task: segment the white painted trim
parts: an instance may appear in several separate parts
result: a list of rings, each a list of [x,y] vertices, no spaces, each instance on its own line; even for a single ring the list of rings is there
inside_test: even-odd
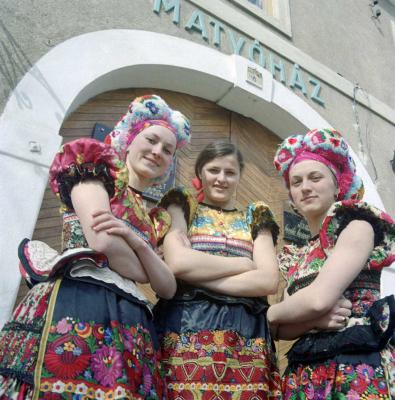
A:
[[[261,68],[263,79],[263,90],[245,82],[246,68],[252,63],[240,56],[230,56],[193,42],[159,33],[131,30],[106,30],[86,34],[72,38],[56,46],[43,56],[21,80],[8,101],[0,120],[0,151],[1,187],[7,189],[0,191],[0,212],[0,224],[3,228],[0,240],[0,252],[2,259],[0,266],[0,325],[4,323],[13,306],[19,284],[18,263],[16,249],[21,239],[32,235],[41,203],[48,176],[48,169],[61,141],[59,130],[67,115],[88,99],[107,90],[134,87],[151,87],[181,92],[205,98],[256,120],[282,137],[296,130],[305,131],[311,128],[330,125],[305,102],[284,86],[274,80],[269,72]],[[359,173],[363,176],[369,201],[382,208],[382,203],[370,178],[363,166],[356,157]],[[42,153],[32,153],[29,149],[30,140],[41,145]],[[30,107],[22,108],[18,101],[18,94],[23,94],[29,101]]]
[[[227,24],[235,28],[251,38],[256,39],[263,45],[271,49],[289,61],[297,64],[303,69],[307,71],[320,80],[352,99],[353,98],[354,84],[338,74],[323,64],[317,61],[310,56],[291,44],[286,40],[275,34],[271,30],[249,16],[240,13],[236,13],[232,7],[223,2],[208,0],[187,0],[220,19]],[[377,98],[365,92],[366,96],[358,91],[357,94],[357,101],[376,114],[395,125],[395,110]]]

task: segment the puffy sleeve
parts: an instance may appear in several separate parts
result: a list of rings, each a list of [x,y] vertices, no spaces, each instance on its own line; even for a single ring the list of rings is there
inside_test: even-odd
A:
[[[171,225],[171,217],[167,210],[161,207],[155,207],[150,210],[149,215],[153,223],[154,228],[156,235],[157,243],[161,242],[168,231]]]
[[[335,245],[338,237],[344,228],[353,220],[364,220],[370,223],[374,231],[374,248],[369,258],[367,267],[370,269],[379,270],[395,261],[395,226],[394,222],[388,214],[364,202],[347,200],[335,203],[329,211],[327,217],[324,219],[320,233],[320,239],[322,247],[327,255]]]
[[[250,204],[247,208],[246,218],[247,222],[250,227],[253,240],[255,240],[261,230],[267,229],[271,231],[273,237],[273,241],[276,246],[279,233],[279,227],[276,222],[273,214],[268,206],[263,202],[256,202]]]
[[[95,179],[101,181],[108,193],[110,198],[117,197],[126,189],[128,182],[128,171],[126,165],[119,157],[117,152],[110,146],[94,139],[80,139],[64,144],[56,155],[50,169],[50,185],[53,192],[60,197],[62,204],[63,211],[69,211],[73,210],[70,194],[73,186],[82,181]]]
[[[184,213],[185,219],[187,222],[188,228],[193,220],[197,209],[198,203],[196,199],[186,188],[182,187],[177,187],[172,189],[165,194],[160,201],[159,204],[160,207],[167,208],[172,204],[179,205],[182,209]]]

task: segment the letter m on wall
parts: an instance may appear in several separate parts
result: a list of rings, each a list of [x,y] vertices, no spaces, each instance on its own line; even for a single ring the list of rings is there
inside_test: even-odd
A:
[[[154,5],[153,11],[158,14],[159,14],[162,6],[163,5],[165,12],[168,12],[173,11],[173,23],[178,24],[179,24],[180,18],[180,0],[155,0]]]

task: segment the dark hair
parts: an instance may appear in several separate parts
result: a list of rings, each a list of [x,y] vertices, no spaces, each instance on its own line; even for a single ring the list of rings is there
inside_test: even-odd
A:
[[[195,173],[197,177],[200,177],[201,172],[204,166],[204,165],[218,157],[222,157],[230,155],[235,155],[239,164],[240,172],[242,172],[244,167],[244,160],[242,155],[240,151],[236,146],[236,145],[227,140],[220,139],[210,143],[200,152],[196,160],[195,165]]]

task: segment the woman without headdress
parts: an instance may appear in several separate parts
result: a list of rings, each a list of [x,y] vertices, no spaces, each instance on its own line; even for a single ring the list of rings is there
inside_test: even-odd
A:
[[[278,233],[278,227],[268,206],[262,202],[251,203],[245,211],[234,208],[233,201],[243,167],[242,155],[231,142],[220,141],[209,144],[199,155],[195,165],[195,184],[199,192],[199,202],[187,191],[181,188],[172,190],[162,199],[161,204],[166,207],[172,216],[172,226],[164,241],[164,251],[165,259],[177,278],[178,287],[175,298],[167,301],[161,300],[156,307],[155,320],[161,338],[163,362],[166,373],[168,399],[281,399],[280,378],[265,316],[267,305],[265,296],[276,292],[278,283],[278,270],[274,247]]]
[[[305,135],[289,136],[280,146],[275,157],[275,166],[284,179],[294,207],[307,220],[312,237],[304,247],[285,246],[280,258],[280,268],[288,284],[285,299],[269,308],[268,319],[278,338],[289,339],[300,337],[288,353],[288,366],[283,379],[283,394],[285,399],[390,399],[394,394],[394,350],[389,343],[395,324],[395,305],[393,295],[380,299],[380,277],[382,268],[391,264],[395,259],[395,228],[393,220],[385,213],[360,200],[363,190],[346,142],[336,130],[312,130]]]
[[[90,139],[81,139],[63,145],[50,168],[50,182],[52,190],[61,198],[63,217],[62,254],[58,254],[41,242],[23,240],[19,250],[22,272],[32,286],[26,297],[16,309],[10,322],[6,324],[0,334],[0,397],[4,399],[41,398],[45,399],[78,398],[94,399],[103,398],[164,399],[165,395],[158,342],[154,331],[150,304],[136,286],[136,282],[149,282],[158,295],[165,298],[172,297],[176,289],[176,282],[170,270],[154,251],[169,222],[169,217],[165,210],[155,209],[148,213],[143,203],[141,191],[165,174],[172,162],[175,151],[189,140],[189,123],[182,114],[171,109],[158,95],[138,97],[130,105],[127,113],[118,123],[103,143]]]

